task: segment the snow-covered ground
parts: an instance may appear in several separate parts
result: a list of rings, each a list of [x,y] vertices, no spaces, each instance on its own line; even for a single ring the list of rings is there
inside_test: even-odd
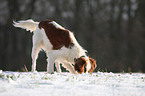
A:
[[[133,74],[125,73],[105,73],[99,72],[91,74],[93,75],[87,74],[79,74],[75,75],[68,73],[63,73],[59,74],[59,73],[50,74],[43,72],[32,73],[30,72],[0,72],[0,96],[145,96],[145,74],[141,73],[131,73]]]

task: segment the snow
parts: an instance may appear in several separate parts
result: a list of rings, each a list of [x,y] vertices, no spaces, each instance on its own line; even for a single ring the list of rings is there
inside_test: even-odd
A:
[[[59,73],[49,74],[45,72],[39,72],[35,73],[27,72],[15,72],[5,71],[1,71],[0,74],[0,96],[145,96],[145,74],[141,73],[135,73],[129,74],[131,73],[107,73],[99,72],[91,74],[72,74],[65,72],[67,73]]]

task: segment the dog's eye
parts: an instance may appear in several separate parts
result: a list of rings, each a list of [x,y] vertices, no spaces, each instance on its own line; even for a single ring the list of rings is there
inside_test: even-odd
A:
[[[74,58],[75,63],[78,59],[76,58]]]

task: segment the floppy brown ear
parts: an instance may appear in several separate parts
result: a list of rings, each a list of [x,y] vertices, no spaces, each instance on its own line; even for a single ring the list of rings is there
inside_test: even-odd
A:
[[[91,69],[89,71],[91,75],[92,73],[97,66],[96,61],[97,60],[93,60],[95,59],[89,57],[89,58],[91,65]]]
[[[86,63],[86,60],[83,58],[81,57],[77,59],[76,60],[74,67],[77,72],[80,73],[80,74],[84,72],[84,67]]]

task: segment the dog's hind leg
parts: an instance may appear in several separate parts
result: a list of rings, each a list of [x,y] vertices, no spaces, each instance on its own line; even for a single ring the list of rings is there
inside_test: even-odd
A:
[[[40,39],[42,39],[40,35],[39,34],[35,34],[34,32],[33,41],[33,46],[31,55],[32,59],[32,70],[30,71],[35,72],[36,70],[36,60],[38,56],[38,54],[41,48],[42,42],[42,40]]]
[[[38,57],[38,52],[39,54],[40,47],[34,46],[33,45],[31,57],[32,57],[32,70],[30,71],[35,72],[36,70],[36,60]]]

